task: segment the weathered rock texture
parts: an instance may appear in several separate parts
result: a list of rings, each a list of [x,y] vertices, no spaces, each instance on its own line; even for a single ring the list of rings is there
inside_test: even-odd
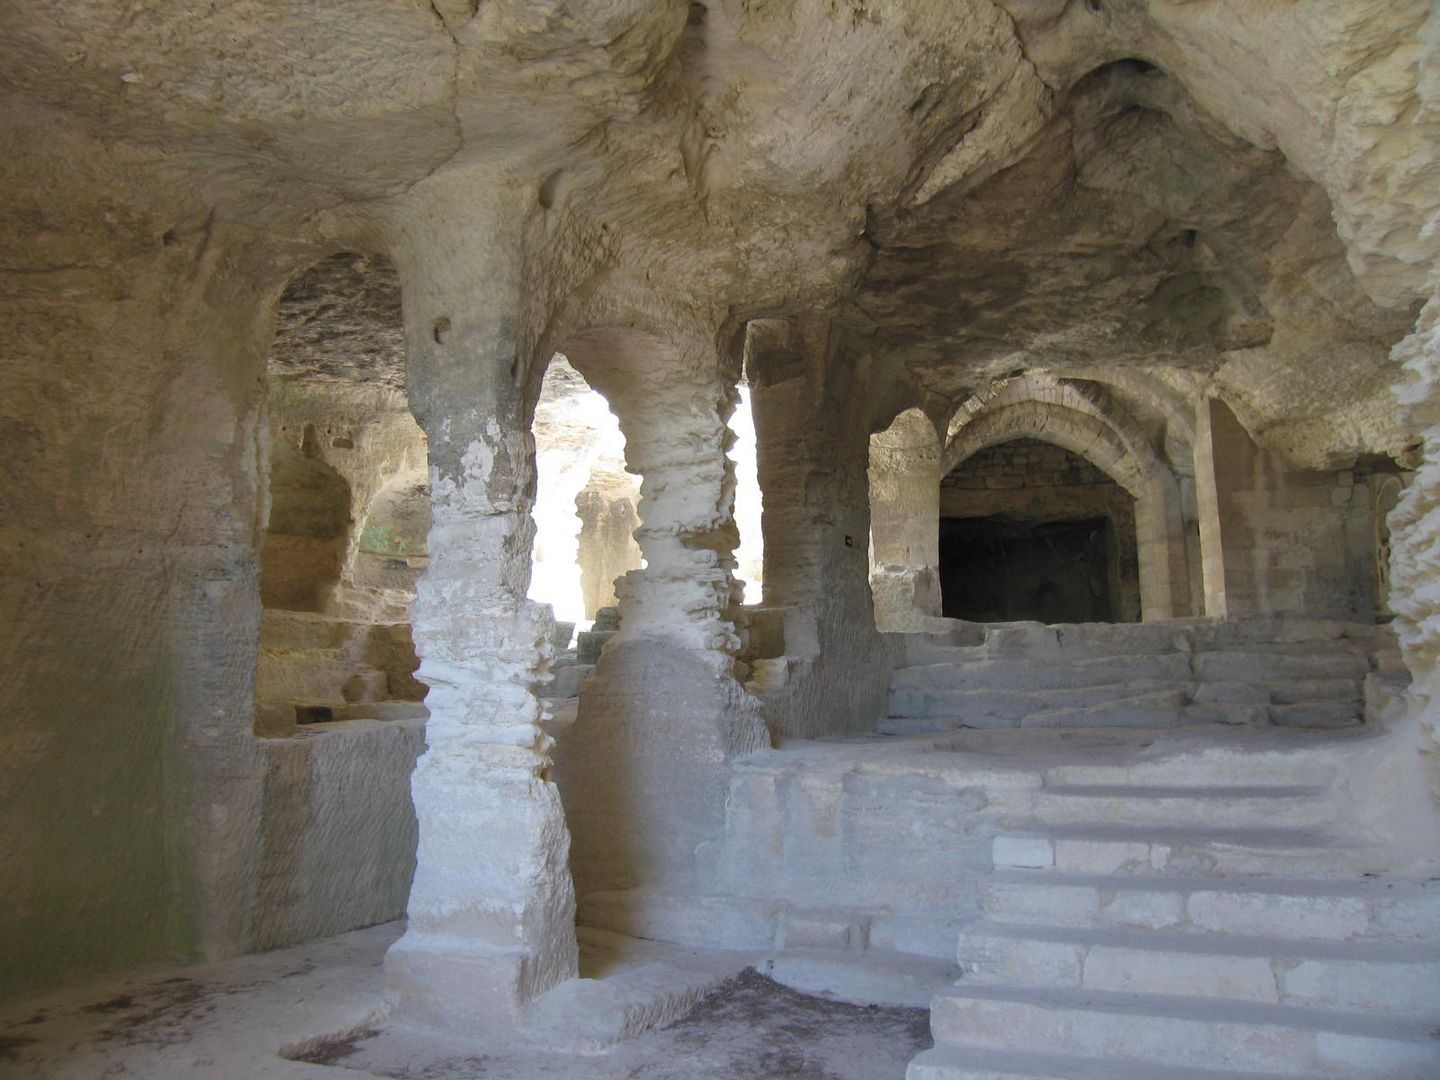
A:
[[[871,519],[870,539],[871,585],[876,601],[877,625],[883,630],[921,629],[926,617],[942,614],[938,532],[934,524],[940,513],[941,444],[933,422],[920,408],[910,408],[895,419],[886,430],[870,437],[868,466]]]
[[[314,614],[378,618],[415,585],[414,636],[431,716],[412,786],[419,841],[408,928],[386,964],[395,1004],[424,1023],[510,1029],[534,998],[576,973],[575,892],[706,885],[715,876],[732,760],[780,738],[873,732],[898,650],[876,630],[866,551],[872,534],[869,439],[915,408],[936,431],[939,477],[970,454],[1023,437],[1083,456],[1133,496],[1141,615],[1372,614],[1383,591],[1416,682],[1411,710],[1390,715],[1387,804],[1434,816],[1434,671],[1440,647],[1440,330],[1440,20],[1424,0],[1258,4],[1248,0],[858,0],[352,3],[121,7],[12,0],[0,14],[3,157],[0,588],[10,626],[1,762],[0,986],[36,985],[165,954],[232,953],[323,928],[272,909],[289,887],[266,876],[278,864],[308,884],[340,872],[265,824],[272,757],[253,732],[263,593]],[[535,536],[537,401],[557,349],[611,405],[640,488],[637,568],[617,588],[622,625],[587,686],[558,764],[535,692],[553,643],[550,613],[527,598]],[[765,509],[765,610],[749,620],[739,604],[730,419],[748,353]],[[405,408],[393,328],[309,377],[266,376],[280,308],[284,342],[306,349],[332,293],[336,318],[362,328],[373,309],[403,316]],[[285,782],[324,793],[355,760],[316,744]],[[423,430],[431,520],[418,552],[419,439]],[[1371,509],[1396,498],[1384,474],[1407,486],[1385,534]],[[413,744],[394,735],[383,772],[393,779]],[[383,353],[374,388],[344,388]],[[925,537],[898,566],[934,566]],[[580,780],[563,807],[551,766]],[[323,267],[281,305],[286,282]],[[914,619],[934,617],[912,587]]]
[[[735,405],[740,356],[725,356],[700,339],[660,339],[634,331],[605,329],[583,332],[566,345],[567,355],[612,404],[626,437],[626,468],[642,478],[638,541],[645,564],[618,581],[621,623],[581,696],[577,720],[561,749],[567,813],[575,841],[570,863],[578,891],[625,888],[657,881],[695,881],[709,874],[709,848],[723,823],[726,759],[760,748],[767,741],[758,703],[736,679],[738,586],[735,579],[734,465],[725,454],[734,437],[725,423]]]
[[[615,580],[632,570],[639,569],[641,556],[633,535],[639,524],[634,501],[623,496],[617,497],[588,486],[575,497],[581,528],[577,540],[577,558],[580,568],[584,615],[593,620],[600,609],[616,605]]]
[[[746,347],[756,420],[759,479],[764,498],[765,550],[765,605],[780,616],[782,643],[758,664],[754,686],[766,703],[767,722],[777,738],[853,734],[867,730],[882,711],[888,648],[876,631],[866,579],[871,510],[866,459],[870,428],[887,419],[885,395],[875,398],[858,392],[869,365],[854,369],[840,357],[841,340],[826,319],[761,320],[750,325]]]

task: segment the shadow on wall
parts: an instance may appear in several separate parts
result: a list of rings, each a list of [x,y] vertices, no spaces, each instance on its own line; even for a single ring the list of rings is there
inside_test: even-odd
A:
[[[270,514],[261,559],[261,597],[264,608],[314,612],[322,609],[340,579],[351,518],[351,488],[338,472],[317,455],[318,436],[313,425],[307,425],[299,445],[279,437],[272,440],[270,460]]]

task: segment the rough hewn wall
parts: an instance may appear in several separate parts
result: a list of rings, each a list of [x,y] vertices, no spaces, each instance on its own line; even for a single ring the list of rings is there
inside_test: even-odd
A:
[[[867,471],[871,408],[883,408],[883,396],[856,394],[856,372],[823,318],[752,323],[747,343],[747,367],[752,385],[759,477],[764,498],[765,552],[765,605],[783,609],[785,656],[774,675],[774,690],[764,694],[767,722],[776,738],[856,734],[872,730],[885,708],[889,673],[896,651],[877,630],[869,583],[870,482]]]
[[[941,446],[936,426],[920,407],[911,407],[895,418],[885,431],[870,435],[867,471],[869,479],[871,587],[877,625],[884,631],[920,630],[942,611],[939,579],[938,516]]]
[[[262,406],[276,299],[287,276],[319,252],[291,241],[208,219],[190,192],[128,169],[62,122],[16,116],[8,130],[26,169],[66,176],[66,184],[32,183],[6,161],[10,211],[1,243],[12,255],[2,274],[4,335],[0,489],[0,600],[10,625],[0,762],[0,861],[0,993],[63,981],[94,970],[152,959],[258,948],[393,917],[402,910],[407,886],[407,774],[420,742],[371,733],[373,755],[337,740],[268,745],[251,735],[260,601],[258,556],[264,527]],[[400,852],[371,878],[364,873],[377,833],[359,827],[378,813],[391,814],[381,843]]]
[[[4,749],[0,756],[0,862],[0,990],[53,982],[82,972],[244,939],[234,897],[247,883],[217,866],[220,860],[243,862],[256,837],[244,803],[260,771],[247,726],[259,601],[256,573],[258,411],[276,257],[244,230],[205,222],[203,209],[178,192],[153,189],[62,123],[11,117],[3,183],[10,195],[0,246],[8,252],[3,278],[4,335],[0,489],[0,587],[7,616],[7,676],[0,694]],[[32,184],[16,173],[48,170],[66,184]]]
[[[1399,452],[1424,431],[1429,460],[1396,518],[1396,613],[1422,685],[1433,671],[1439,637],[1435,301],[1394,355],[1435,283],[1436,18],[1429,3],[989,0],[880,4],[460,3],[126,7],[15,0],[0,11],[5,64],[3,452],[4,605],[11,627],[1,779],[7,867],[0,906],[8,980],[43,980],[175,949],[236,947],[248,940],[259,840],[260,757],[247,732],[255,625],[259,398],[270,305],[290,272],[362,233],[400,238],[413,285],[405,301],[410,355],[440,358],[417,383],[430,409],[441,553],[430,575],[427,657],[449,711],[417,783],[432,815],[415,893],[434,958],[453,953],[451,930],[471,932],[469,959],[523,946],[531,990],[571,970],[564,840],[529,688],[547,628],[523,601],[532,459],[525,385],[544,338],[601,321],[596,297],[620,297],[664,334],[679,324],[715,343],[748,318],[837,311],[852,357],[955,401],[1022,362],[1057,369],[1178,364],[1235,401],[1264,445],[1317,469],[1364,452]],[[635,598],[655,637],[677,607],[725,678],[726,538],[706,536],[725,499],[717,385],[706,384],[690,433],[706,443],[705,514],[652,493],[704,582]],[[514,841],[514,872],[482,874],[463,858],[476,835]],[[826,475],[813,454],[807,484],[851,483],[858,455],[844,450],[843,481]],[[1403,360],[1415,376],[1401,417],[1388,391]],[[716,715],[741,721],[750,707],[728,686]],[[826,542],[864,520],[852,506],[826,525]],[[543,252],[552,272],[527,275],[522,263]]]
[[[266,949],[311,940],[403,916],[415,865],[416,821],[409,794],[410,774],[424,746],[424,720],[357,720],[335,724],[296,738],[262,740],[259,747],[265,770],[259,818],[263,822],[252,921],[244,946],[248,950]]]

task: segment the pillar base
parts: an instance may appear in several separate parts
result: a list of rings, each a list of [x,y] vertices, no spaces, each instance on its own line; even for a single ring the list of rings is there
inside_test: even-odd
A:
[[[534,958],[522,949],[501,950],[479,947],[456,938],[407,933],[388,950],[384,963],[386,1000],[394,1019],[404,1024],[469,1036],[509,1033],[518,1029],[522,1008],[530,996],[525,989],[534,983]]]
[[[663,884],[691,886],[707,872],[706,853],[724,832],[729,759],[770,745],[758,703],[728,674],[729,657],[717,652],[692,650],[649,637],[611,642],[585,687],[575,724],[559,737],[553,760],[571,826],[570,866],[578,894]]]

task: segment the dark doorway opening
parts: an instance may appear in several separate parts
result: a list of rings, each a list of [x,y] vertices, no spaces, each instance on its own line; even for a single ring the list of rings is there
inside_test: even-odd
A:
[[[1003,516],[940,519],[939,555],[943,610],[945,617],[991,622],[1026,620],[1054,623],[1115,621],[1115,593],[1112,563],[1115,548],[1110,520],[1103,517],[1053,521],[1028,520]]]

